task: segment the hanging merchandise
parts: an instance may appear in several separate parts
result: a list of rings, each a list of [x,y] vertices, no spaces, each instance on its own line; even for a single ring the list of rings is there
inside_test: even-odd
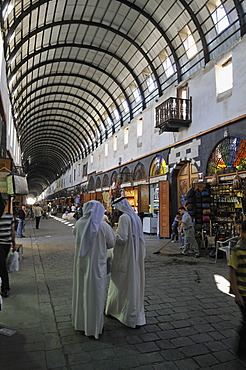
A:
[[[12,195],[27,195],[29,192],[27,181],[26,177],[18,174],[9,174],[7,177],[7,194]]]
[[[202,194],[200,190],[198,188],[195,193],[195,198],[196,202],[195,207],[195,228],[197,231],[201,231],[202,229],[202,225],[203,221],[202,217],[203,215],[202,202]]]
[[[195,191],[193,187],[188,191],[188,192],[186,196],[186,207],[188,212],[193,219],[195,216],[195,203],[196,205]]]
[[[210,185],[208,184],[206,184],[201,193],[202,197],[202,222],[203,220],[202,229],[208,234],[210,233],[210,229],[211,213],[211,204]]]

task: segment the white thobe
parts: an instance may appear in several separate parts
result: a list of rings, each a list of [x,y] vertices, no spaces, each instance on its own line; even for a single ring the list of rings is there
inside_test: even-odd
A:
[[[79,242],[80,238],[78,236],[75,249],[73,285],[72,308],[72,324],[76,330],[84,331],[86,336],[94,336],[97,340],[102,332],[104,323],[104,315],[103,315],[105,300],[105,295],[107,275],[107,248],[111,248],[114,247],[115,241],[115,235],[111,227],[105,222],[101,221],[96,239],[94,243],[84,257],[80,257],[80,252],[83,245]],[[84,233],[82,229],[80,233]]]
[[[145,281],[144,260],[146,252],[144,243],[140,238],[139,243],[138,255],[136,256],[134,245],[134,238],[132,232],[132,227],[130,215],[124,214],[120,216],[118,228],[116,236],[116,244],[114,248],[110,281],[107,301],[105,313],[116,318],[125,325],[133,328],[146,324],[144,309],[144,295]]]

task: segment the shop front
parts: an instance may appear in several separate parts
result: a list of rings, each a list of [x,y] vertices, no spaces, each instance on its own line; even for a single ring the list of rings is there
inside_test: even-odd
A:
[[[169,183],[167,180],[167,166],[165,161],[162,156],[156,156],[153,160],[150,167],[149,176],[149,213],[152,215],[151,220],[147,217],[143,222],[144,232],[148,232],[152,231],[152,233],[156,234],[161,238],[165,237],[170,238],[169,201]]]
[[[21,205],[26,203],[26,197],[29,192],[28,187],[27,180],[25,176],[18,173],[13,173],[13,169],[14,171],[12,160],[9,158],[0,158],[0,189],[2,197],[5,202],[5,209],[9,212],[15,214],[17,210]]]
[[[205,177],[203,182],[193,183],[183,198],[182,193],[180,199],[187,208],[195,223],[196,232],[207,238],[213,237],[213,246],[217,240],[225,240],[235,236],[239,236],[241,223],[245,219],[246,205],[246,140],[239,137],[228,136],[220,141],[215,147],[208,157],[206,172]],[[182,177],[181,175],[179,183],[181,183]]]
[[[207,182],[210,186],[211,202],[211,213],[212,233],[219,239],[229,238],[236,235],[239,235],[240,229],[240,225],[245,218],[246,207],[246,140],[239,137],[233,137],[232,136],[224,139],[216,146],[210,156],[207,167]]]
[[[198,180],[198,170],[194,164],[188,161],[187,161],[182,164],[181,163],[181,168],[179,170],[177,178],[177,189],[178,203],[178,207],[183,206],[185,205],[186,201],[186,195],[188,191],[192,186],[192,184],[197,182]]]

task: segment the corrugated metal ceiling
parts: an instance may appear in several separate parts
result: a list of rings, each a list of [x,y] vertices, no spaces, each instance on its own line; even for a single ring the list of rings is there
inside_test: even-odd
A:
[[[221,1],[227,13],[230,25],[222,32],[218,34],[205,0],[167,0],[163,1],[147,0],[36,0],[8,1],[1,1],[2,28],[4,35],[8,82],[15,123],[21,146],[31,191],[39,193],[60,175],[70,163],[89,154],[120,126],[129,121],[152,101],[159,96],[171,85],[181,81],[222,51],[225,43],[230,44],[245,33],[245,1],[235,0]],[[196,41],[198,52],[192,59],[188,59],[179,33],[187,25]],[[163,69],[162,62],[159,56],[164,51],[169,56],[176,73],[168,79]],[[150,94],[147,88],[146,77],[142,72],[146,67],[156,82],[156,90]],[[137,87],[141,96],[141,102],[136,103],[132,89],[133,85]],[[123,109],[123,99],[128,103],[128,110]],[[119,118],[114,115],[113,109],[118,109]],[[107,121],[108,116],[111,120],[111,124]]]

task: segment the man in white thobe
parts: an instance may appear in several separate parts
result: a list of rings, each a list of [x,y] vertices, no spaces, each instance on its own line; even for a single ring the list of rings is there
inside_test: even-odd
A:
[[[118,227],[116,234],[116,244],[113,253],[111,275],[105,313],[118,319],[120,322],[129,327],[135,328],[146,324],[144,309],[144,295],[145,281],[144,260],[146,253],[145,244],[141,221],[124,196],[115,200],[112,205],[123,213],[120,217]]]
[[[107,274],[107,248],[113,248],[115,243],[115,235],[112,229],[106,222],[102,221],[105,210],[102,204],[97,201],[93,200],[86,203],[83,207],[83,217],[77,221],[74,228],[75,242],[75,251],[73,281],[72,308],[72,324],[75,328],[75,330],[84,331],[86,336],[93,336],[98,339],[103,330],[104,318],[103,314],[105,301],[105,294]]]

